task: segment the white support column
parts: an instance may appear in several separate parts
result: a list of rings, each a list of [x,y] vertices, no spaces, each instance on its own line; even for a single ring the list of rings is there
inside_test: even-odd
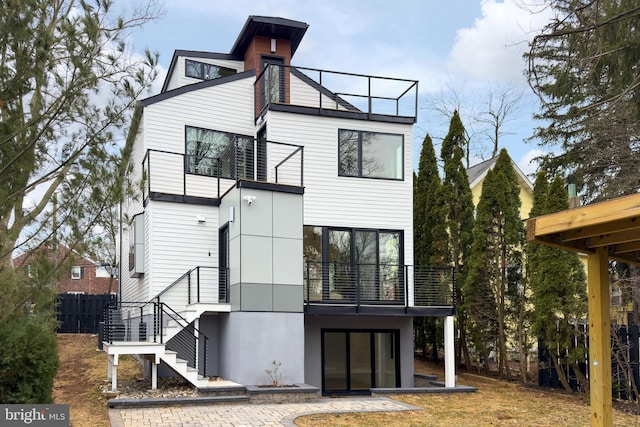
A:
[[[446,316],[444,322],[444,342],[445,350],[444,348],[445,368],[445,387],[455,387],[456,372],[455,371],[455,361],[454,338],[454,320],[453,316]]]
[[[159,363],[159,359],[158,355],[156,355],[152,358],[151,365],[151,389],[153,390],[157,390],[157,367]]]
[[[109,354],[108,357],[108,364],[107,375],[107,379],[109,382],[112,378],[113,357],[113,356],[114,355]]]
[[[118,358],[118,354],[114,354],[112,357],[111,370],[111,375],[112,391],[117,391],[117,372]]]

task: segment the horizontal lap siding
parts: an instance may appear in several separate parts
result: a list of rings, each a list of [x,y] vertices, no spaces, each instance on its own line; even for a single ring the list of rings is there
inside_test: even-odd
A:
[[[255,134],[253,96],[253,78],[247,78],[221,85],[205,88],[179,95],[147,106],[144,111],[145,119],[145,142],[146,148],[181,153],[185,152],[185,125],[223,131],[251,135]],[[183,173],[183,166],[175,173]]]
[[[185,125],[253,136],[255,132],[253,112],[253,79],[249,78],[221,85],[190,92],[147,106],[144,111],[145,123],[145,139],[146,147],[153,150],[160,150],[181,154],[185,154]],[[183,194],[186,178],[186,194],[191,196],[206,197],[217,197],[217,178],[207,177],[184,173],[184,159],[182,155],[173,155],[151,152],[150,179],[152,190],[174,194]]]
[[[320,117],[277,112],[270,112],[267,121],[268,136],[270,140],[294,143],[304,145],[304,224],[312,225],[337,226],[404,230],[405,263],[409,264],[413,262],[412,218],[413,210],[411,145],[412,141],[412,126],[406,125]],[[404,181],[342,177],[338,177],[338,129],[364,130],[404,135]]]
[[[193,205],[178,203],[155,202],[150,204],[148,210],[153,236],[148,252],[151,256],[147,271],[153,271],[153,285],[152,296],[157,294],[172,283],[180,276],[196,266],[203,266],[216,267],[218,263],[218,207]],[[205,223],[199,223],[198,219],[200,215],[205,215]],[[212,283],[217,288],[218,283]]]
[[[134,215],[144,212],[142,197],[141,181],[142,173],[142,163],[145,153],[142,134],[144,126],[144,117],[143,115],[132,151],[132,171],[130,177],[130,183],[134,191],[135,197],[128,198],[123,205],[123,213],[125,216],[125,221],[121,224],[122,230],[121,255],[120,264],[121,268],[120,285],[122,301],[147,301],[149,296],[148,282],[149,278],[147,274],[140,278],[132,278],[129,268],[129,250],[130,226],[126,219],[131,220]],[[148,233],[146,223],[145,226],[145,246],[148,245]]]
[[[297,77],[292,74],[290,79],[291,83],[291,96],[290,101],[292,105],[295,105],[319,108],[319,100],[320,96],[318,90],[314,88]],[[322,108],[332,109],[347,110],[326,95],[322,95]]]

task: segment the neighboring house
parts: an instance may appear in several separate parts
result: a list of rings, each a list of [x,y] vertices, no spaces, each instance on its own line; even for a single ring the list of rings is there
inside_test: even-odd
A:
[[[116,294],[118,290],[118,281],[116,277],[111,277],[111,266],[101,264],[81,255],[78,251],[69,248],[62,244],[58,244],[57,251],[43,249],[39,252],[45,251],[49,263],[63,265],[64,271],[55,285],[57,293],[98,294]],[[23,269],[29,277],[33,277],[37,272],[37,268],[34,263],[36,257],[32,254],[23,254],[13,259],[14,267]]]
[[[472,192],[473,202],[474,206],[477,206],[481,196],[482,188],[487,172],[495,166],[498,156],[477,164],[467,169],[467,174],[470,187]],[[523,172],[512,159],[512,164],[517,176],[520,189],[520,201],[521,199],[520,215],[523,220],[528,218],[533,205],[533,185],[524,172]]]
[[[308,27],[304,22],[250,15],[229,53],[175,51],[161,94],[142,100],[132,122],[133,171],[129,178],[140,193],[124,203],[121,252],[121,306],[109,315],[106,343],[113,389],[117,389],[117,355],[127,353],[149,355],[152,387],[156,386],[158,364],[166,365],[202,389],[211,385],[204,376],[217,376],[246,386],[268,382],[265,371],[280,362],[281,384],[305,383],[321,388],[324,394],[359,394],[376,387],[413,387],[413,316],[445,317],[447,386],[454,386],[453,349],[454,281],[452,269],[413,265],[412,192],[412,128],[417,116],[417,81],[327,71],[291,66],[291,61]],[[190,372],[179,359],[198,369]]]

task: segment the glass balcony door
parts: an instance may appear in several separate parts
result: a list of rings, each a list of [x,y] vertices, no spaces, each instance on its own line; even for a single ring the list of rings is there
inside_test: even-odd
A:
[[[399,343],[399,331],[326,330],[322,332],[322,386],[324,394],[368,394],[371,388],[382,387],[400,387],[400,382],[399,372],[400,368],[398,353]]]

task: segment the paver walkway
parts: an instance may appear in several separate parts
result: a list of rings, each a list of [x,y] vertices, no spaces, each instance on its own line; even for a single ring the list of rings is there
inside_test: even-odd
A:
[[[144,427],[148,426],[169,427],[179,426],[183,427],[200,426],[214,427],[231,426],[237,427],[244,426],[295,426],[293,420],[299,416],[318,413],[371,412],[390,411],[423,410],[421,408],[387,398],[378,397],[374,398],[343,398],[321,399],[316,402],[284,404],[256,404],[191,406],[151,408],[119,409],[109,409],[111,427]]]

